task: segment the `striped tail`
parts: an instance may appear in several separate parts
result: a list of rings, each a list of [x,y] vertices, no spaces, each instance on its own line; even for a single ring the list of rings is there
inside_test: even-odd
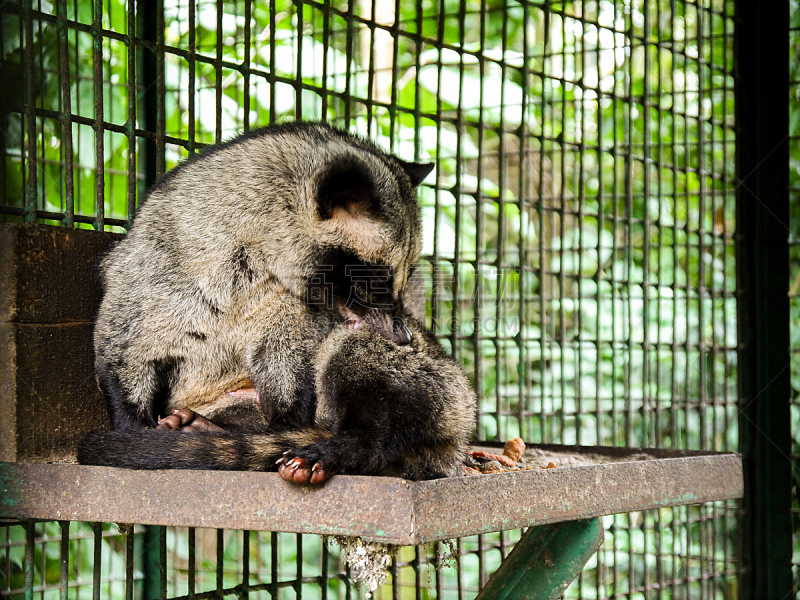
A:
[[[86,465],[109,466],[133,469],[177,469],[266,471],[277,470],[276,461],[288,450],[305,446],[327,439],[331,435],[328,429],[306,428],[297,430],[269,433],[222,432],[195,432],[175,430],[135,429],[90,433],[78,447],[78,462]]]

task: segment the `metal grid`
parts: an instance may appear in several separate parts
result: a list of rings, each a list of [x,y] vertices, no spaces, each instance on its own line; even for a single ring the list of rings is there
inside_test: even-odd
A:
[[[797,534],[800,530],[800,483],[797,476],[800,468],[800,131],[797,126],[800,119],[800,4],[795,0],[790,3],[790,30],[789,34],[790,56],[788,80],[789,84],[789,110],[790,126],[789,149],[789,216],[788,227],[790,272],[789,276],[791,379],[791,430],[792,486],[792,529],[794,533],[792,548],[792,574],[795,598],[800,592],[800,538]]]
[[[469,372],[481,397],[478,437],[498,440],[521,434],[527,441],[723,450],[737,449],[737,352],[734,169],[733,3],[722,0],[566,2],[371,0],[273,2],[182,0],[15,1],[3,3],[3,87],[10,91],[0,109],[4,132],[1,218],[124,231],[147,184],[199,148],[251,127],[288,118],[323,119],[368,135],[405,158],[436,161],[437,169],[421,189],[429,325]],[[316,537],[281,534],[146,529],[139,534],[141,549],[121,539],[106,553],[128,562],[128,587],[101,589],[101,596],[201,596],[225,590],[245,595],[348,597],[353,593],[338,563]],[[606,542],[566,598],[729,598],[737,595],[737,504],[728,502],[606,517]],[[402,550],[379,597],[470,597],[512,547],[519,531],[458,540],[458,565],[434,569],[448,551],[439,547]],[[20,568],[40,579],[41,596],[67,593],[42,564],[26,562],[8,542],[4,573]],[[91,561],[73,536],[68,557]],[[69,573],[69,593],[94,586]],[[14,596],[24,591],[7,575],[0,590]]]

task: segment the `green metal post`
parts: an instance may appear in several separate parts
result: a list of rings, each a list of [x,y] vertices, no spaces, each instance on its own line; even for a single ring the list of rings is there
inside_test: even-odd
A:
[[[767,3],[738,1],[735,42],[737,151],[737,310],[739,322],[740,446],[744,461],[745,493],[741,535],[743,570],[740,582],[741,599],[784,600],[792,595],[792,448],[790,403],[791,399],[789,266],[789,1]]]
[[[143,594],[144,600],[157,600],[166,598],[166,528],[162,526],[155,526],[149,525],[145,527],[143,550]]]
[[[568,586],[582,570],[588,561],[603,542],[603,526],[599,518],[571,521],[533,527],[526,532],[503,563],[492,576],[478,596],[476,600],[558,600]]]

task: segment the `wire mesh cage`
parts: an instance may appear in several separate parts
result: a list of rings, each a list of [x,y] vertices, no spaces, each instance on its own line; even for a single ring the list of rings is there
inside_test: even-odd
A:
[[[797,376],[800,371],[800,293],[800,184],[798,177],[800,173],[800,141],[795,124],[800,117],[800,44],[800,5],[793,1],[790,6],[791,13],[790,30],[789,113],[791,124],[789,146],[790,165],[789,174],[789,198],[790,208],[789,219],[786,224],[789,231],[789,260],[790,264],[789,287],[790,312],[791,392],[791,451],[793,480],[792,499],[792,531],[797,532],[800,528],[800,489],[796,475],[800,459],[800,380]],[[795,533],[793,540],[792,568],[795,594],[800,590],[800,540]]]
[[[738,449],[737,325],[735,247],[734,3],[722,1],[607,0],[578,2],[329,0],[317,1],[94,0],[10,0],[2,4],[2,220],[125,231],[148,184],[202,148],[252,128],[289,119],[324,120],[366,135],[406,159],[435,161],[435,171],[420,188],[428,326],[468,372],[480,397],[477,438],[497,441],[520,435],[529,442],[716,450]],[[335,550],[310,535],[140,527],[126,537],[108,525],[41,523],[5,527],[0,590],[7,597],[178,597],[243,596],[348,597],[355,593]],[[606,517],[605,545],[565,594],[565,598],[735,598],[741,565],[736,544],[740,510],[734,500]],[[378,597],[469,597],[477,591],[520,536],[515,530],[399,551]]]

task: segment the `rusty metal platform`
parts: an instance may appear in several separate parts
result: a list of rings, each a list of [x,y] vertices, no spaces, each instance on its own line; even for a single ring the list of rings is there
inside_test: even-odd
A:
[[[299,487],[282,481],[276,473],[200,471],[138,471],[68,464],[0,463],[0,517],[24,519],[71,520],[278,531],[361,536],[366,539],[408,545],[487,532],[669,506],[739,498],[743,493],[741,457],[737,454],[701,452],[542,445],[529,447],[526,458],[530,464],[554,462],[557,467],[419,482],[387,477],[335,476],[321,488]]]

